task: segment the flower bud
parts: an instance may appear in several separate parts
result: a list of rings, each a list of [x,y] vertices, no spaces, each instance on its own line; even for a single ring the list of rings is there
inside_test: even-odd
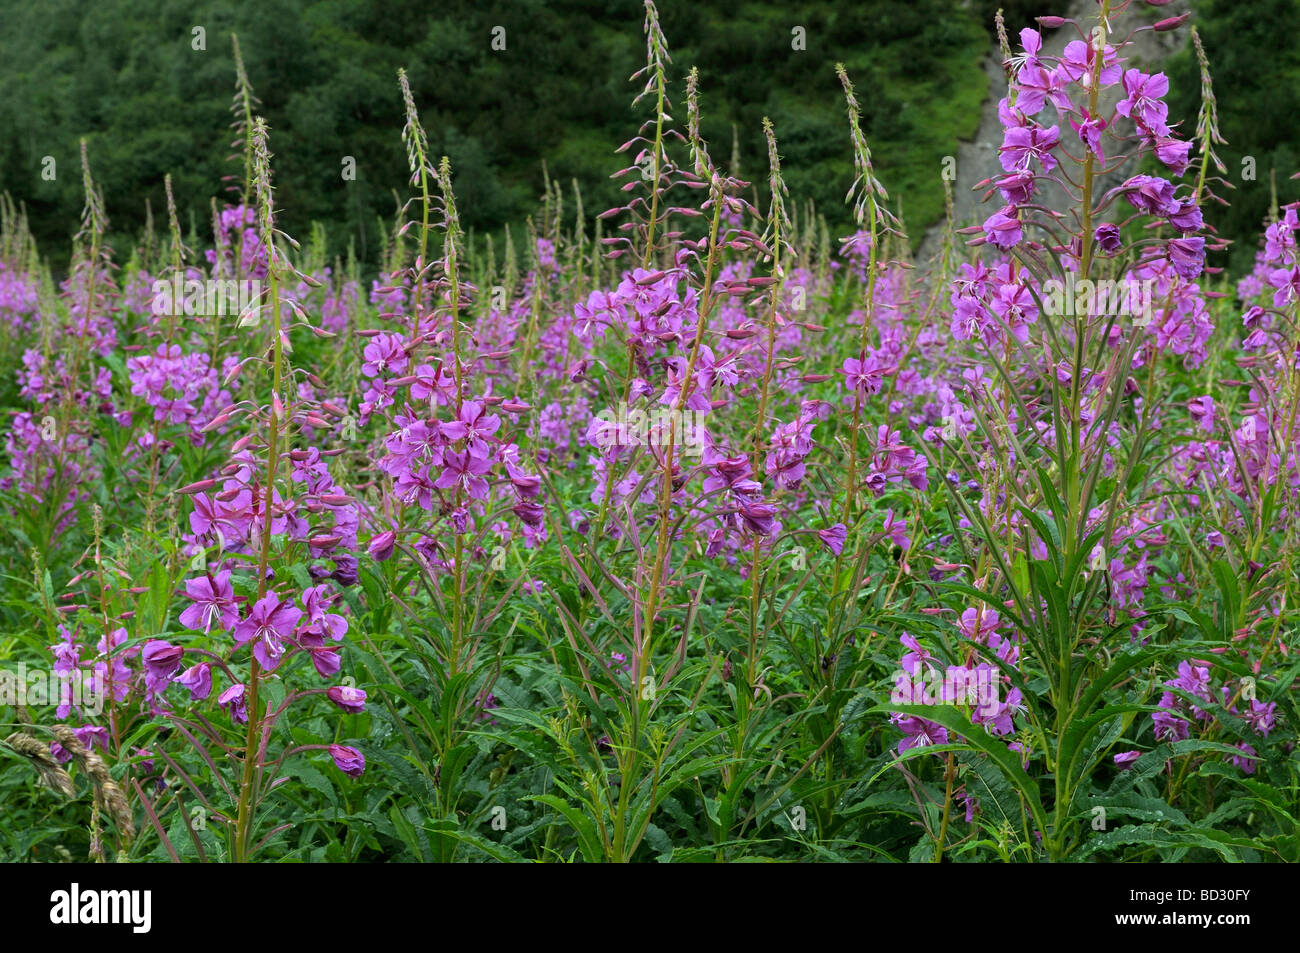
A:
[[[362,753],[354,747],[335,744],[329,745],[329,751],[337,767],[346,774],[352,777],[360,777],[365,771],[365,759]]]
[[[380,533],[372,538],[367,548],[368,554],[377,561],[385,561],[391,557],[395,548],[396,534],[391,530]]]
[[[344,685],[331,687],[327,692],[328,697],[343,711],[354,714],[364,712],[366,697],[366,692],[359,688]]]

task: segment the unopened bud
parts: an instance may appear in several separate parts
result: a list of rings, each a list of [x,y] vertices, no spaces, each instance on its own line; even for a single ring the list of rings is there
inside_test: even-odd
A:
[[[217,481],[213,479],[206,479],[182,487],[174,492],[187,495],[203,492],[217,485]]]

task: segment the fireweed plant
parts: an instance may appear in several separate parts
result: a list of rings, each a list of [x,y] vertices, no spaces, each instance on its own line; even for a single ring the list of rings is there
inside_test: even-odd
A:
[[[212,203],[210,244],[182,231],[168,181],[165,239],[148,232],[119,268],[84,145],[85,211],[68,277],[56,285],[12,202],[0,201],[0,356],[5,359],[0,602],[0,752],[28,769],[4,771],[3,855],[14,859],[249,860],[1300,860],[1295,702],[1300,404],[1300,206],[1274,203],[1253,271],[1233,288],[1205,262],[1226,182],[1209,63],[1195,35],[1203,103],[1193,131],[1168,115],[1168,80],[1131,57],[1138,32],[1182,30],[1185,21],[1102,0],[1092,21],[1045,17],[1011,37],[998,17],[1006,78],[999,174],[979,186],[987,205],[973,225],[948,219],[938,257],[916,268],[902,217],[877,174],[850,70],[836,67],[856,174],[847,195],[857,228],[839,240],[784,185],[779,126],[763,121],[764,164],[717,163],[701,129],[709,92],[696,69],[677,75],[654,4],[645,3],[646,65],[633,76],[641,125],[618,150],[624,204],[586,220],[580,191],[546,177],[539,212],[496,246],[461,231],[451,161],[434,155],[405,71],[395,78],[410,178],[385,238],[380,275],[364,283],[353,260],[328,260],[318,229],[304,248],[278,229],[269,130],[237,46],[229,204]],[[1065,31],[1061,55],[1045,53],[1047,31]]]

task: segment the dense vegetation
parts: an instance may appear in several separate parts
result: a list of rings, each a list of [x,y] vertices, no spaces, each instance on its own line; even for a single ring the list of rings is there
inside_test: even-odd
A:
[[[1236,188],[1228,197],[1232,205],[1216,210],[1213,221],[1222,234],[1235,242],[1230,261],[1236,275],[1250,270],[1259,247],[1257,235],[1274,201],[1273,185],[1280,203],[1296,200],[1300,190],[1290,176],[1300,164],[1300,69],[1300,4],[1292,0],[1254,0],[1247,4],[1225,0],[1199,0],[1195,5],[1197,25],[1219,86],[1234,92],[1217,103],[1220,125],[1226,142],[1218,151]],[[1189,48],[1173,59],[1165,68],[1171,78],[1170,112],[1176,117],[1195,117],[1199,102],[1196,59]]]
[[[146,199],[160,219],[163,175],[172,173],[178,203],[208,236],[209,201],[227,170],[226,95],[234,70],[230,33],[237,32],[248,74],[276,139],[285,225],[303,235],[316,220],[326,225],[339,255],[353,237],[359,258],[373,265],[379,260],[379,217],[391,224],[404,160],[398,135],[403,120],[390,95],[392,74],[403,65],[424,108],[432,151],[452,158],[469,229],[497,229],[532,213],[543,188],[542,162],[567,192],[577,178],[589,209],[604,209],[615,199],[613,147],[628,135],[627,77],[638,68],[640,3],[628,0],[600,4],[547,0],[340,3],[305,0],[222,0],[202,5],[108,0],[89,17],[77,0],[35,4],[5,0],[0,5],[0,119],[11,133],[0,145],[0,183],[27,206],[41,247],[65,257],[68,224],[81,208],[77,139],[90,141],[116,230],[134,238],[144,224]],[[944,0],[823,2],[791,8],[782,3],[674,4],[663,16],[681,71],[698,62],[712,101],[704,130],[727,159],[735,128],[741,165],[761,169],[765,150],[759,129],[764,114],[783,128],[793,194],[822,206],[837,226],[848,224],[841,200],[852,170],[838,143],[833,63],[843,61],[862,78],[865,127],[910,219],[929,224],[942,214],[942,192],[934,171],[959,137],[971,137],[986,84],[977,62],[989,49],[989,35],[972,14]],[[52,183],[39,177],[43,156],[54,155],[61,173]],[[340,173],[344,155],[356,158],[357,180],[345,183]],[[205,51],[193,50],[195,26],[205,27]],[[492,48],[496,26],[504,27],[504,51]],[[795,26],[806,29],[805,49],[795,50]]]
[[[234,154],[211,168],[231,184],[209,232],[182,227],[183,206],[158,200],[156,241],[111,232],[108,211],[135,203],[103,188],[99,160],[116,146],[91,136],[55,180],[82,188],[70,268],[51,270],[19,209],[0,201],[0,856],[19,860],[1002,861],[1300,861],[1300,640],[1300,202],[1271,209],[1251,271],[1236,284],[1206,269],[1229,180],[1209,158],[1220,137],[1213,105],[1237,97],[1197,61],[1195,122],[1176,124],[1164,78],[1131,66],[1128,32],[1153,20],[1109,0],[1058,57],[1032,28],[1007,37],[1008,100],[998,114],[1000,171],[974,225],[945,221],[942,250],[926,276],[911,266],[873,131],[896,78],[942,83],[889,51],[828,69],[839,130],[821,142],[820,102],[673,66],[652,0],[612,46],[641,44],[614,205],[593,222],[551,194],[517,233],[518,260],[467,240],[473,202],[509,193],[486,178],[477,197],[428,118],[446,102],[397,71],[367,108],[399,115],[391,187],[402,210],[384,226],[379,278],[339,264],[318,228],[293,241],[293,205],[310,206],[310,175],[281,185],[282,154],[322,146],[307,128],[343,120],[273,84],[257,91],[283,108],[284,147],[242,78],[230,111],[225,83],[201,125],[160,126],[157,152],[233,123]],[[270,62],[330,89],[341,65],[300,60],[294,30],[328,30],[330,6],[319,17],[259,23]],[[791,182],[830,179],[817,150],[839,153],[851,187],[844,230],[799,209]],[[739,178],[728,169],[730,120],[749,122],[741,92],[771,107]],[[461,96],[500,94],[475,68],[472,61]],[[65,88],[48,104],[74,112],[94,98]],[[951,16],[953,65],[960,64],[965,26]]]

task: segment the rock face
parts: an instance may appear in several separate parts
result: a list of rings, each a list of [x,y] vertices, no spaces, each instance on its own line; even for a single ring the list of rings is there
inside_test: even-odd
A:
[[[959,142],[954,185],[954,213],[957,227],[982,221],[996,210],[1002,199],[996,192],[987,202],[981,202],[985,189],[974,190],[977,183],[1002,174],[999,151],[1003,138],[997,105],[1007,94],[1007,82],[1001,63],[1001,54],[995,43],[982,65],[989,79],[989,95],[982,109],[981,121],[974,140]],[[1146,29],[1124,52],[1125,66],[1156,72],[1166,58],[1190,41],[1189,28],[1194,19],[1173,32],[1160,33]],[[1112,34],[1122,38],[1135,29],[1187,11],[1188,0],[1178,0],[1163,7],[1151,7],[1134,2],[1125,13],[1111,18]],[[914,258],[918,268],[925,271],[942,247],[943,221],[930,225]],[[1059,57],[1068,43],[1082,38],[1073,24],[1067,24],[1059,29],[1044,32],[1042,55]],[[1072,0],[1065,15],[1075,20],[1085,33],[1096,23],[1098,7],[1096,0]],[[1061,128],[1061,142],[1076,156],[1082,147],[1067,120],[1059,122],[1050,103],[1037,118],[1045,127],[1057,123]],[[1119,84],[1103,90],[1099,102],[1099,114],[1109,118],[1123,91]],[[1131,162],[1099,178],[1100,189],[1109,189],[1137,171]],[[1063,196],[1059,187],[1049,184],[1042,192],[1049,207],[1062,208]],[[1006,25],[1013,52],[1019,52],[1019,30],[1034,23]],[[1118,116],[1115,131],[1120,136],[1132,134],[1132,124]],[[1183,128],[1181,138],[1191,137],[1192,128]]]

